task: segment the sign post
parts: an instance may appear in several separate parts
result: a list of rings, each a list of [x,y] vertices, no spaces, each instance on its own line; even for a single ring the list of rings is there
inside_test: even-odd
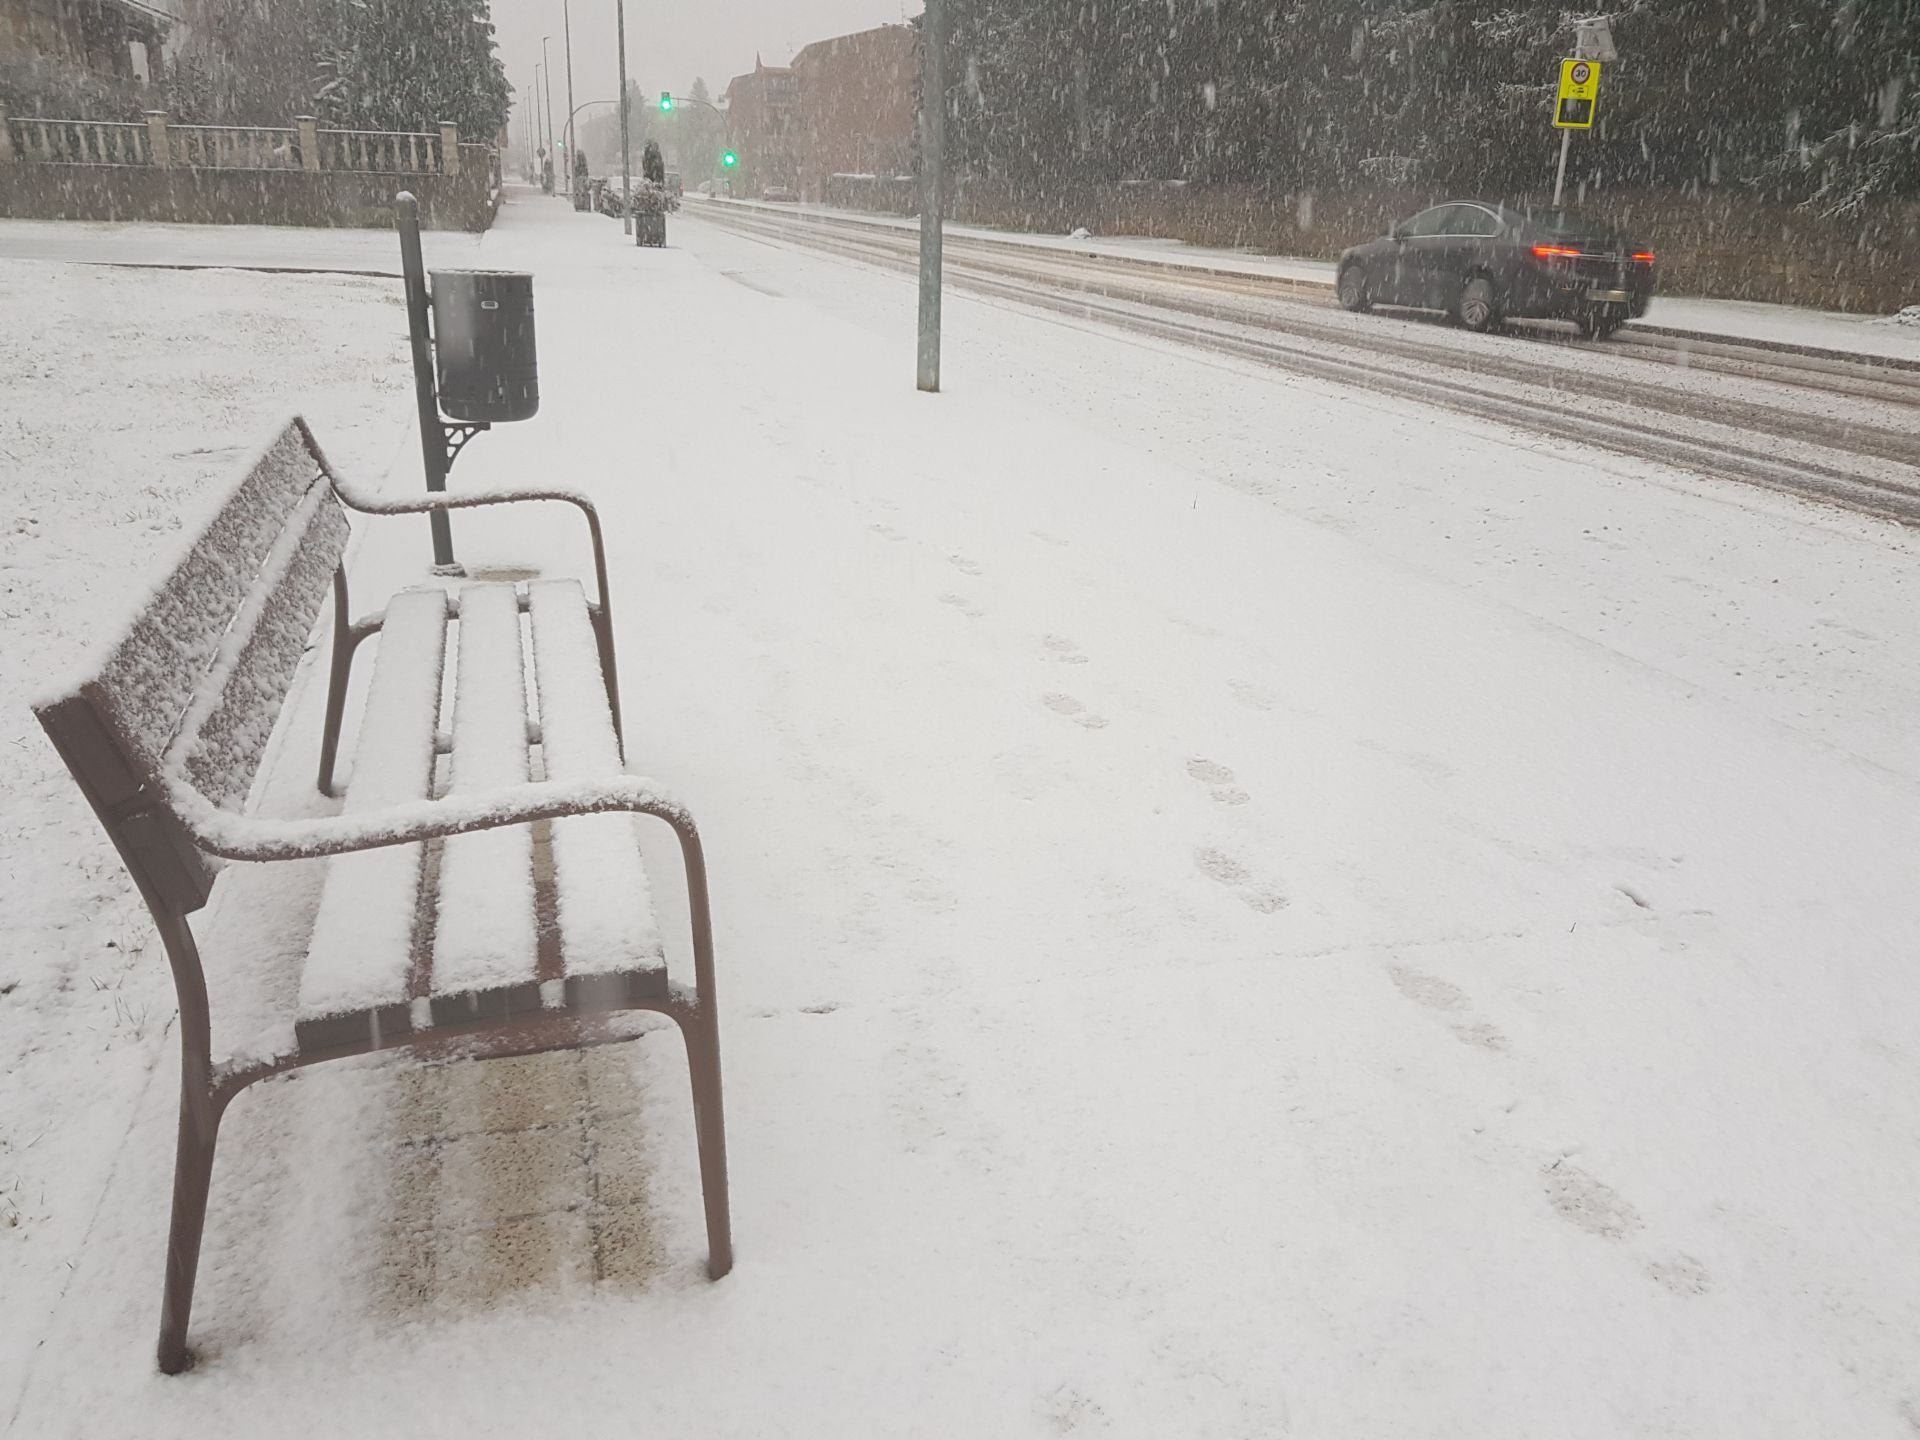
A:
[[[1604,17],[1575,22],[1574,57],[1562,60],[1553,124],[1562,134],[1553,199],[1554,209],[1561,206],[1572,130],[1592,130],[1595,120],[1602,63],[1614,61],[1617,55],[1608,20]]]
[[[1601,68],[1599,62],[1583,59],[1562,60],[1560,81],[1553,124],[1563,133],[1553,201],[1556,210],[1561,204],[1572,130],[1590,130],[1594,122]]]

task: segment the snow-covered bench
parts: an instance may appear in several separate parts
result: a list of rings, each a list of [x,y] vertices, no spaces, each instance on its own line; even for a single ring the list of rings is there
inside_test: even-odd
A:
[[[430,1058],[484,1058],[606,1043],[641,1033],[634,1010],[660,1011],[678,1023],[688,1050],[713,1278],[731,1265],[712,941],[702,844],[687,811],[623,768],[604,553],[598,517],[584,497],[552,490],[435,495],[398,503],[360,496],[340,483],[302,420],[293,420],[250,468],[176,568],[82,681],[34,708],[141,889],[171,962],[180,1006],[183,1090],[158,1363],[169,1374],[186,1367],[188,1322],[219,1121],[229,1101],[255,1080],[317,1062],[400,1046]],[[567,502],[584,512],[594,548],[597,596],[570,579],[407,590],[370,618],[351,620],[343,562],[350,510],[390,514],[530,500]],[[216,1057],[208,989],[191,916],[207,905],[224,861],[272,862],[329,857],[303,967],[274,979],[286,1005],[284,1022]],[[247,809],[272,731],[329,590],[333,593],[332,658],[319,784],[330,795],[355,653],[369,635],[380,635],[340,813],[305,819],[270,819]],[[695,980],[692,988],[668,979],[632,815],[658,816],[678,837],[688,888]],[[442,722],[447,673],[452,673],[450,723]]]

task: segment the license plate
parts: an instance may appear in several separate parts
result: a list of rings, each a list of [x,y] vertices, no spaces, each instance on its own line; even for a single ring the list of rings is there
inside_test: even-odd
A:
[[[1590,302],[1597,303],[1624,304],[1628,302],[1629,296],[1625,290],[1590,289],[1586,297]]]

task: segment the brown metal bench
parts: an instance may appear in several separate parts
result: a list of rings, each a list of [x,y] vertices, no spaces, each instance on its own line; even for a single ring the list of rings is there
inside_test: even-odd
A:
[[[358,495],[342,484],[298,418],[265,450],[129,628],[76,687],[34,708],[139,886],[169,956],[179,1001],[183,1075],[176,1170],[157,1359],[167,1374],[186,1368],[189,1317],[219,1123],[230,1101],[254,1081],[319,1062],[396,1047],[426,1058],[488,1058],[610,1043],[642,1033],[630,1011],[659,1011],[678,1023],[688,1054],[713,1279],[729,1271],[731,1250],[711,927],[702,844],[688,812],[624,770],[604,550],[598,516],[585,498],[560,490],[496,491],[391,502]],[[351,619],[343,560],[350,510],[391,515],[534,500],[566,502],[583,511],[593,543],[596,596],[569,579],[407,590],[370,618]],[[289,1019],[215,1057],[209,991],[191,916],[207,905],[223,861],[269,862],[329,859],[303,967],[280,981]],[[332,658],[318,785],[330,796],[354,657],[367,637],[380,635],[340,812],[307,819],[267,819],[246,808],[279,714],[330,588],[333,597]],[[669,980],[631,815],[661,818],[678,837],[688,890],[694,986]]]

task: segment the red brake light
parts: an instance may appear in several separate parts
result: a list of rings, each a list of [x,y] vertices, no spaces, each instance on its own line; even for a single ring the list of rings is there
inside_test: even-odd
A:
[[[1535,256],[1543,259],[1554,258],[1578,258],[1584,253],[1578,249],[1559,246],[1543,245],[1537,245],[1532,249]]]
[[[1633,254],[1632,259],[1637,262],[1652,264],[1656,258],[1654,252],[1638,252]]]

